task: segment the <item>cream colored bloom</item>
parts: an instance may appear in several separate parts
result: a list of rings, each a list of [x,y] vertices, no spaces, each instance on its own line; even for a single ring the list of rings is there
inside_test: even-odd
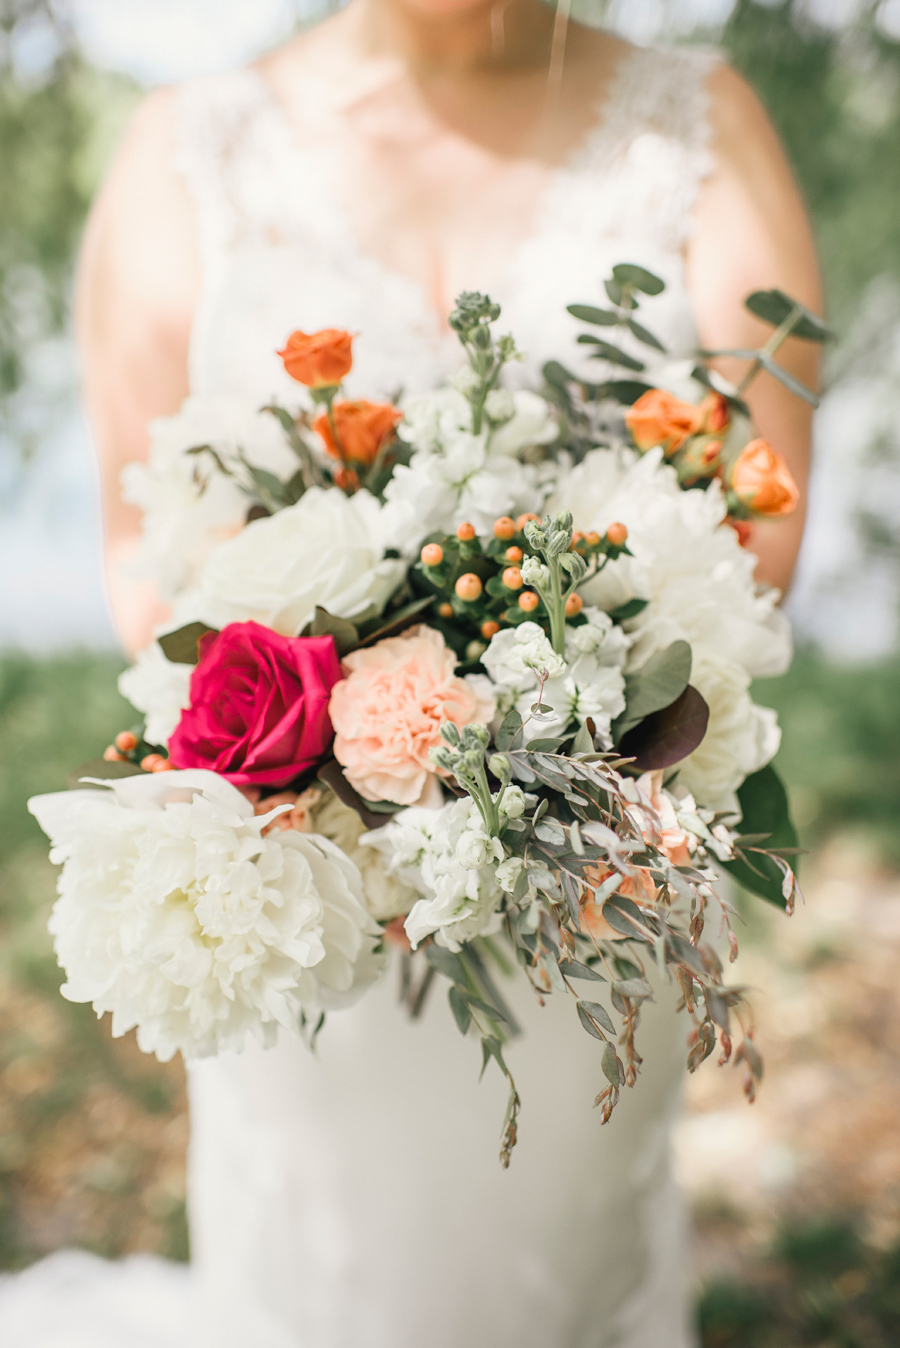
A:
[[[62,992],[72,1001],[93,1002],[98,1014],[112,1011],[114,1036],[136,1027],[139,1047],[166,1061],[180,1050],[187,1059],[242,1048],[248,1035],[269,1047],[280,1025],[296,1033],[301,1011],[310,1014],[349,1003],[379,974],[380,960],[374,953],[378,931],[363,905],[361,878],[355,865],[327,838],[290,831],[261,836],[272,815],[256,817],[245,796],[214,773],[193,771],[131,777],[115,782],[111,789],[77,791],[33,798],[28,805],[53,843],[52,860],[64,864],[50,925],[58,958],[68,977]]]

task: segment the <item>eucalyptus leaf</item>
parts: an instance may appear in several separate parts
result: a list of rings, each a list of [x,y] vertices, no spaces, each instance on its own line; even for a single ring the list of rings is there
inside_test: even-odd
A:
[[[621,320],[619,314],[612,310],[602,309],[590,305],[572,304],[567,307],[568,314],[582,321],[601,326],[617,326]]]
[[[649,599],[636,597],[609,611],[608,615],[615,623],[621,623],[629,620],[639,615],[649,605]]]
[[[628,327],[633,336],[644,344],[649,346],[661,352],[665,352],[666,348],[662,342],[651,332],[633,318],[628,318]]]
[[[622,286],[627,285],[649,296],[655,296],[665,291],[665,283],[659,276],[636,264],[623,263],[613,266],[613,278]]]
[[[593,346],[592,358],[605,360],[636,372],[641,372],[646,368],[645,363],[625,352],[611,343],[588,333],[581,333],[577,339],[578,343]]]
[[[461,1034],[466,1035],[471,1022],[471,1012],[466,1000],[457,985],[452,985],[448,992],[448,1000],[458,1028]]]
[[[796,308],[800,311],[800,316],[790,335],[811,341],[822,342],[833,340],[834,332],[823,320],[779,289],[756,291],[750,294],[745,301],[746,308],[756,316],[775,327],[779,327]]]
[[[578,1004],[584,1007],[588,1014],[610,1033],[615,1034],[615,1026],[609,1014],[602,1005],[591,1001],[582,1000]]]
[[[174,663],[196,665],[199,659],[199,643],[204,636],[211,633],[216,633],[216,629],[210,627],[204,623],[197,621],[170,632],[164,634],[158,638],[158,643],[167,659]]]
[[[564,958],[559,961],[559,968],[565,977],[589,981],[598,981],[605,982],[606,980],[601,974],[589,966],[575,960]]]
[[[774,357],[765,352],[761,351],[757,354],[757,358],[765,370],[791,392],[805,401],[812,407],[817,408],[820,404],[821,400],[819,396],[781,366]]]
[[[571,747],[571,754],[590,753],[594,750],[593,738],[587,728],[586,724],[582,724],[579,728]]]
[[[580,1020],[583,1026],[588,1033],[605,1044],[607,1042],[605,1037],[593,1022],[580,999],[577,1004],[577,1011]]]
[[[644,394],[653,387],[644,381],[622,379],[610,381],[601,387],[605,390],[605,396],[613,399],[623,406],[631,406]]]
[[[431,595],[413,601],[385,615],[379,615],[363,624],[355,624],[361,629],[358,645],[362,647],[369,646],[385,638],[398,635],[418,621],[435,600]]]
[[[496,748],[501,751],[509,749],[521,730],[522,726],[522,718],[517,710],[512,709],[504,718],[495,737]]]
[[[602,1057],[602,1069],[608,1081],[615,1087],[622,1087],[625,1083],[625,1074],[624,1067],[620,1060],[612,1043],[607,1042]]]
[[[384,816],[370,808],[372,802],[365,801],[347,780],[340,765],[333,757],[318,769],[317,778],[330,788],[341,802],[355,811],[368,830],[374,830],[382,827],[385,821]]]

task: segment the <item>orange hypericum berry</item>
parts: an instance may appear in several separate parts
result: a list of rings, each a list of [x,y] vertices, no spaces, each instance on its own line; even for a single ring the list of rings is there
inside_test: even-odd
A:
[[[539,596],[532,591],[525,591],[519,596],[518,605],[523,611],[530,612],[534,611],[538,607],[539,601]]]
[[[522,561],[523,557],[522,549],[517,546],[512,546],[506,549],[505,558],[509,563],[518,563]]]
[[[482,637],[486,640],[490,640],[500,629],[499,623],[494,620],[489,619],[482,624],[480,629]]]
[[[103,751],[103,760],[109,762],[120,762],[125,761],[123,756],[114,745],[110,745]]]
[[[120,752],[125,753],[131,752],[137,747],[138,741],[135,735],[129,731],[123,731],[116,736],[114,742],[115,746]]]
[[[584,541],[585,536],[583,532],[579,531],[575,531],[573,534],[572,543],[572,548],[577,548],[580,543]]]
[[[457,580],[455,587],[455,592],[458,597],[465,602],[474,602],[481,596],[483,588],[482,580],[474,573],[466,573]]]
[[[623,546],[627,539],[628,535],[628,530],[626,524],[619,522],[613,522],[608,528],[606,532],[606,536],[609,543],[614,546],[619,547]]]
[[[158,761],[153,766],[151,771],[155,773],[175,770],[173,764],[168,760],[160,756]]]
[[[420,555],[422,563],[427,566],[434,567],[439,565],[443,560],[444,555],[442,547],[436,543],[430,543],[422,547]]]
[[[524,584],[520,568],[516,566],[510,566],[505,569],[502,574],[502,581],[505,587],[512,590],[520,590]]]
[[[592,547],[596,547],[601,542],[600,535],[595,531],[590,531],[585,536],[585,542]]]
[[[150,753],[142,759],[140,765],[143,770],[149,772],[154,771],[157,763],[165,761],[159,753]]]
[[[530,521],[534,521],[539,519],[538,515],[537,515],[532,512],[521,514],[516,521],[516,526],[519,531],[523,529],[525,524]]]
[[[583,605],[583,601],[580,595],[574,593],[568,596],[565,605],[565,615],[568,617],[575,617],[581,612]]]
[[[499,518],[494,522],[493,529],[495,537],[501,540],[507,540],[512,539],[515,535],[517,530],[515,521],[510,516],[504,516]]]
[[[462,541],[470,541],[474,539],[476,535],[476,531],[474,527],[471,523],[466,522],[459,525],[456,531],[457,538]]]
[[[445,601],[439,605],[438,612],[441,617],[448,619],[453,616],[453,608],[451,603]]]

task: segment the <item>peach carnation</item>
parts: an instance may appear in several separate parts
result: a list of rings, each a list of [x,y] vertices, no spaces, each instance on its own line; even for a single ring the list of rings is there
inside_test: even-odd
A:
[[[428,752],[440,743],[440,726],[448,720],[460,726],[491,719],[494,705],[480,696],[473,683],[455,676],[456,657],[437,631],[422,625],[350,654],[341,664],[346,678],[334,687],[328,710],[335,730],[334,753],[351,785],[365,798],[414,805],[436,795],[435,769]]]

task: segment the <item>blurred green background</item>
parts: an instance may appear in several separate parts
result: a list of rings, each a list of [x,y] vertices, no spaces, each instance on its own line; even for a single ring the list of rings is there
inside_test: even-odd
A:
[[[0,654],[0,1268],[17,1269],[59,1245],[76,1243],[109,1255],[140,1248],[187,1257],[182,1166],[186,1119],[180,1070],[143,1059],[129,1039],[114,1043],[89,1011],[58,998],[59,975],[44,927],[55,884],[42,836],[24,806],[29,794],[62,788],[68,768],[95,754],[130,717],[114,686],[121,661],[112,652],[70,651],[42,656],[9,650]],[[900,330],[900,10],[896,0],[870,4],[801,3],[639,4],[607,6],[609,21],[627,30],[641,10],[650,35],[716,41],[759,91],[785,141],[816,224],[833,321],[844,337],[831,354],[828,377],[834,388],[862,388],[866,402],[895,396],[861,437],[848,469],[857,485],[855,565],[889,590],[899,564],[900,516],[868,507],[865,486],[898,462],[898,396],[891,358]],[[68,346],[73,259],[85,214],[117,135],[142,90],[133,76],[91,63],[68,13],[41,0],[0,0],[0,443],[4,510],[9,518],[30,475],[39,474],[69,386],[41,384],[42,360]],[[700,1280],[699,1313],[705,1347],[790,1348],[803,1344],[877,1347],[900,1343],[900,1224],[873,1239],[862,1196],[836,1199],[825,1183],[799,1203],[789,1184],[776,1193],[752,1251],[731,1269],[720,1251],[742,1246],[749,1222],[721,1205],[698,1205],[699,1241],[722,1248]],[[802,647],[789,676],[756,688],[757,698],[777,708],[786,731],[780,761],[810,860],[805,871],[833,888],[834,847],[853,857],[854,884],[891,885],[900,863],[900,659],[882,639],[878,660],[854,661],[852,642]],[[866,990],[855,946],[806,947],[786,957],[792,986],[827,997],[835,973]],[[780,929],[752,920],[750,941],[776,943]],[[885,1038],[885,1060],[896,1076],[900,1031]],[[803,1041],[811,1061],[823,1058],[814,1036]],[[871,1145],[886,1146],[897,1114]],[[34,32],[45,36],[36,58]]]

